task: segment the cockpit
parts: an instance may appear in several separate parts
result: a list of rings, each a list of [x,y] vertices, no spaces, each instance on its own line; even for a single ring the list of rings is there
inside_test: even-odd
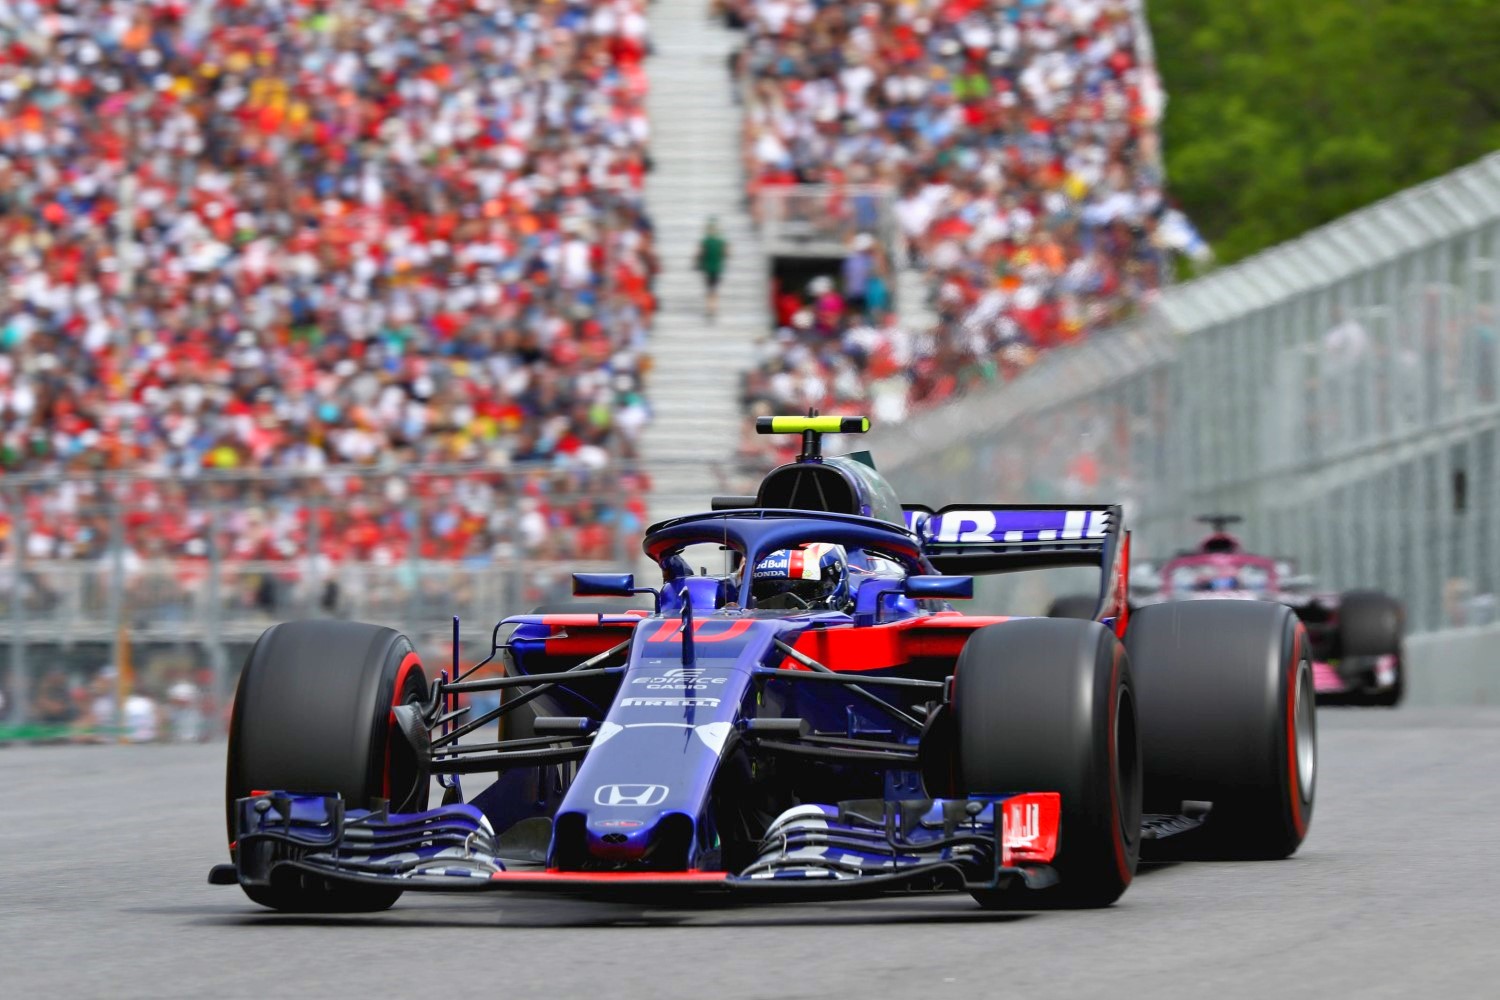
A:
[[[1274,565],[1268,560],[1262,560],[1256,557],[1226,557],[1210,555],[1202,558],[1187,557],[1176,561],[1168,569],[1168,586],[1172,595],[1177,597],[1198,596],[1220,592],[1247,592],[1261,597],[1274,591],[1275,579]]]

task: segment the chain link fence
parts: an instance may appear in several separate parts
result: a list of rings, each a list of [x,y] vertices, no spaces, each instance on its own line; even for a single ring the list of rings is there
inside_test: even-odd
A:
[[[1215,274],[1168,289],[1137,322],[1049,356],[1016,381],[880,431],[871,445],[903,496],[936,502],[1116,500],[1125,504],[1138,558],[1164,558],[1197,540],[1196,514],[1241,513],[1244,540],[1255,549],[1288,558],[1332,588],[1380,587],[1405,601],[1414,632],[1494,622],[1500,582],[1500,220],[1500,158],[1497,154]],[[1005,582],[997,597],[1034,613],[1052,593],[1078,584],[1064,578]]]

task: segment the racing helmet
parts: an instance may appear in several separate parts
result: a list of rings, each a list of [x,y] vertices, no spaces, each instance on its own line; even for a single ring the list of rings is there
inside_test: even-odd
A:
[[[798,548],[777,550],[768,554],[755,565],[752,576],[751,588],[756,608],[842,610],[848,606],[850,597],[848,562],[846,552],[841,545],[822,543],[809,543]]]

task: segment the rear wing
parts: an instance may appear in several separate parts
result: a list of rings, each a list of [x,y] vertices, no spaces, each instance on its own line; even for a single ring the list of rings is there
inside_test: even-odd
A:
[[[1097,567],[1102,574],[1096,618],[1114,616],[1121,630],[1126,613],[1126,588],[1128,572],[1128,533],[1124,529],[1122,510],[1119,505],[1026,505],[956,504],[934,510],[921,505],[903,505],[907,527],[917,535],[925,555],[938,571],[947,574],[989,574],[1072,566]]]
[[[1123,522],[1120,506],[1079,507],[1075,506],[1004,505],[956,504],[935,511],[920,505],[903,505],[908,528],[918,536],[925,554],[937,569],[945,573],[998,573],[1031,569],[1073,566],[1103,566],[1110,560],[1122,534]]]

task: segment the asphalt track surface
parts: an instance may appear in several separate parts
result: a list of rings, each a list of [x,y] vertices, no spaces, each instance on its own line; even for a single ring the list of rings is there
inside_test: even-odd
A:
[[[1316,819],[1302,852],[1284,862],[1161,866],[1144,871],[1119,904],[1098,912],[988,915],[960,896],[707,909],[671,909],[518,896],[408,896],[385,914],[328,920],[280,916],[253,906],[236,889],[206,885],[208,866],[223,859],[221,747],[0,747],[0,994],[12,1000],[34,997],[268,997],[413,995],[447,986],[451,995],[524,998],[961,997],[1500,997],[1500,710],[1401,710],[1323,710]]]

